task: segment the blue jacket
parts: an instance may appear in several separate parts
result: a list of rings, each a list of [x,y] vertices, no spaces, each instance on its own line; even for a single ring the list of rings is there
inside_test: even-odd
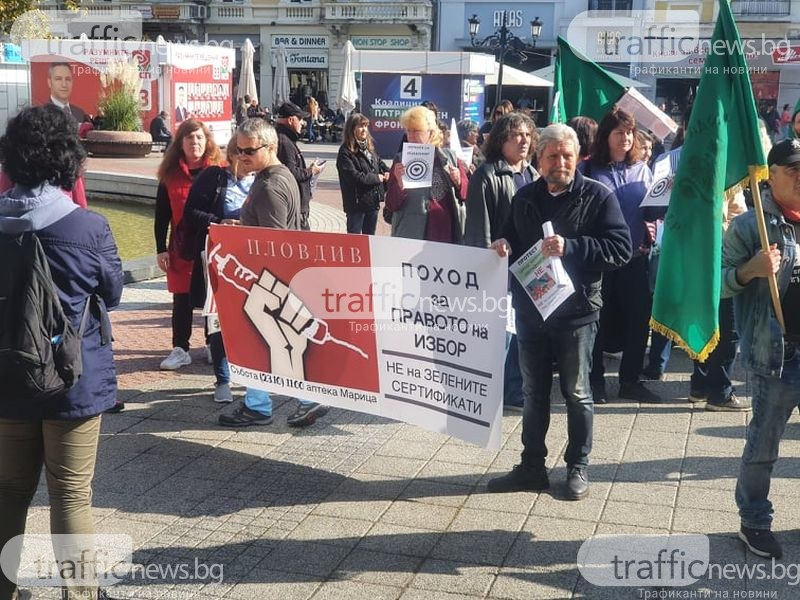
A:
[[[575,291],[547,320],[547,327],[575,328],[597,320],[602,303],[601,291],[602,273],[623,267],[631,258],[632,250],[629,232],[614,193],[605,186],[576,172],[571,189],[557,200],[559,207],[554,215],[544,215],[541,210],[542,198],[550,199],[546,181],[542,178],[520,189],[511,201],[511,213],[503,228],[503,236],[511,247],[510,262],[514,262],[543,237],[542,224],[549,219],[553,222],[554,232],[565,239],[563,264],[574,285]],[[516,279],[512,277],[512,298],[518,321],[534,327],[542,327],[544,322],[529,296]]]
[[[722,263],[722,297],[734,297],[735,320],[740,337],[740,345],[743,361],[752,372],[764,376],[780,377],[783,366],[783,336],[773,309],[767,278],[757,278],[743,287],[736,278],[736,269],[756,254],[761,248],[755,211],[749,211],[732,220],[724,237]],[[776,244],[781,253],[781,261],[777,275],[779,295],[781,299],[787,291],[796,254],[796,242],[793,226],[785,221],[784,217],[772,198],[771,190],[764,190],[762,200],[769,243]]]
[[[634,251],[638,249],[645,239],[645,220],[653,220],[655,216],[650,216],[640,205],[653,181],[653,173],[645,162],[637,162],[631,165],[624,163],[615,163],[605,166],[600,166],[590,161],[582,165],[584,176],[597,180],[610,188],[615,194],[625,220],[630,230],[630,235]]]
[[[69,420],[87,418],[101,413],[115,404],[117,390],[114,360],[110,338],[110,327],[106,310],[119,305],[123,283],[123,273],[116,246],[107,221],[103,216],[78,207],[56,187],[44,185],[33,189],[17,186],[0,196],[0,233],[16,235],[26,231],[36,231],[47,258],[63,309],[75,327],[79,327],[84,306],[89,294],[96,294],[102,310],[90,312],[82,344],[83,374],[77,383],[64,394],[36,408],[22,402],[0,402],[0,418]],[[108,340],[101,340],[101,319],[104,324],[103,331],[108,333]]]

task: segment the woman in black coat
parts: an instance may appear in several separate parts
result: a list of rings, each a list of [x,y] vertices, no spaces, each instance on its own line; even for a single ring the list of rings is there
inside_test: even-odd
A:
[[[355,233],[374,234],[376,229],[378,213],[385,194],[385,183],[389,177],[389,169],[375,152],[372,138],[369,133],[369,118],[359,113],[352,113],[347,121],[344,130],[343,143],[337,156],[337,167],[344,208],[347,218],[347,233]]]

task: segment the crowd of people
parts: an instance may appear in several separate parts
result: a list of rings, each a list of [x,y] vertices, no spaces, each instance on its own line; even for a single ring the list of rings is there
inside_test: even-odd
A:
[[[579,501],[589,495],[589,459],[592,447],[594,406],[608,401],[605,356],[619,351],[618,398],[639,402],[661,401],[643,382],[663,378],[670,343],[649,330],[658,228],[667,211],[639,207],[653,180],[652,158],[659,141],[637,127],[634,116],[616,107],[596,123],[585,116],[538,130],[530,117],[501,102],[483,127],[468,120],[456,125],[460,143],[473,149],[470,164],[463,163],[431,104],[410,108],[400,117],[406,141],[435,146],[431,186],[406,188],[400,152],[388,167],[376,153],[367,116],[353,112],[346,121],[337,166],[348,233],[374,234],[380,212],[390,223],[393,236],[491,249],[514,260],[538,242],[545,257],[559,257],[576,291],[544,320],[519,282],[508,278],[516,316],[516,336],[508,336],[503,403],[522,412],[522,450],[519,465],[488,482],[488,492],[541,491],[549,488],[546,438],[551,418],[550,394],[555,372],[567,407],[566,498]],[[49,487],[52,531],[91,535],[91,489],[102,413],[120,410],[107,312],[119,303],[123,283],[120,260],[107,221],[69,198],[86,161],[72,116],[60,106],[24,108],[9,124],[0,141],[0,160],[7,183],[0,194],[0,233],[9,237],[35,231],[42,244],[65,312],[76,328],[87,305],[92,307],[83,337],[84,376],[70,389],[45,404],[0,403],[0,545],[24,531],[27,512],[44,466]],[[800,321],[794,308],[800,293],[800,262],[796,243],[800,217],[800,144],[792,127],[788,138],[768,148],[769,188],[763,191],[770,250],[761,249],[754,211],[726,202],[720,318],[723,340],[707,362],[694,364],[689,401],[706,401],[707,410],[753,411],[735,492],[741,518],[740,538],[759,556],[780,558],[783,550],[771,531],[770,477],[785,424],[800,401]],[[158,266],[165,272],[171,297],[172,350],[159,365],[173,371],[191,363],[189,348],[194,310],[205,302],[202,244],[210,223],[302,230],[310,229],[311,179],[322,171],[316,161],[308,164],[298,143],[307,112],[290,102],[278,107],[274,126],[261,114],[245,113],[223,155],[203,121],[188,116],[178,127],[159,167],[154,227]],[[222,427],[247,427],[272,423],[272,400],[268,392],[248,387],[241,402],[218,418]],[[214,402],[234,403],[223,337],[207,321],[205,335],[215,378]],[[753,380],[753,405],[734,395],[730,375],[738,346]],[[287,424],[298,427],[309,426],[329,411],[326,406],[300,399]],[[787,327],[783,333],[771,308],[767,278],[776,273]],[[93,584],[65,580],[65,592],[102,598]],[[0,598],[14,598],[15,584],[0,571]],[[673,144],[672,153],[690,134],[684,129]],[[545,221],[553,224],[554,235],[542,232]],[[56,548],[64,557],[81,549]]]

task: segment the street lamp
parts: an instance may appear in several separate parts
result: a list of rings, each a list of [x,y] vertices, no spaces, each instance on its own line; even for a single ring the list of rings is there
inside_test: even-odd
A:
[[[482,40],[476,40],[480,27],[480,19],[474,14],[468,20],[470,38],[472,46],[476,48],[485,48],[496,54],[499,63],[496,96],[496,105],[502,100],[502,89],[504,65],[507,54],[512,53],[517,56],[521,63],[527,59],[526,52],[534,49],[541,32],[543,23],[538,16],[530,23],[530,31],[531,43],[529,44],[511,32],[508,28],[508,13],[503,10],[503,18],[501,27],[496,32]]]

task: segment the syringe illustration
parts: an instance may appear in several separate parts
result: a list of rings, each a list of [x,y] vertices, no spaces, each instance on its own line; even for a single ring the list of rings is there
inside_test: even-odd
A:
[[[298,379],[306,379],[302,358],[309,342],[320,345],[330,342],[339,345],[357,353],[365,359],[369,358],[368,354],[356,346],[331,335],[329,326],[325,321],[314,317],[303,303],[284,282],[280,281],[268,269],[263,269],[260,276],[245,266],[232,254],[220,254],[222,244],[217,244],[209,253],[209,264],[214,263],[219,277],[247,295],[243,310],[270,347],[272,372]]]

